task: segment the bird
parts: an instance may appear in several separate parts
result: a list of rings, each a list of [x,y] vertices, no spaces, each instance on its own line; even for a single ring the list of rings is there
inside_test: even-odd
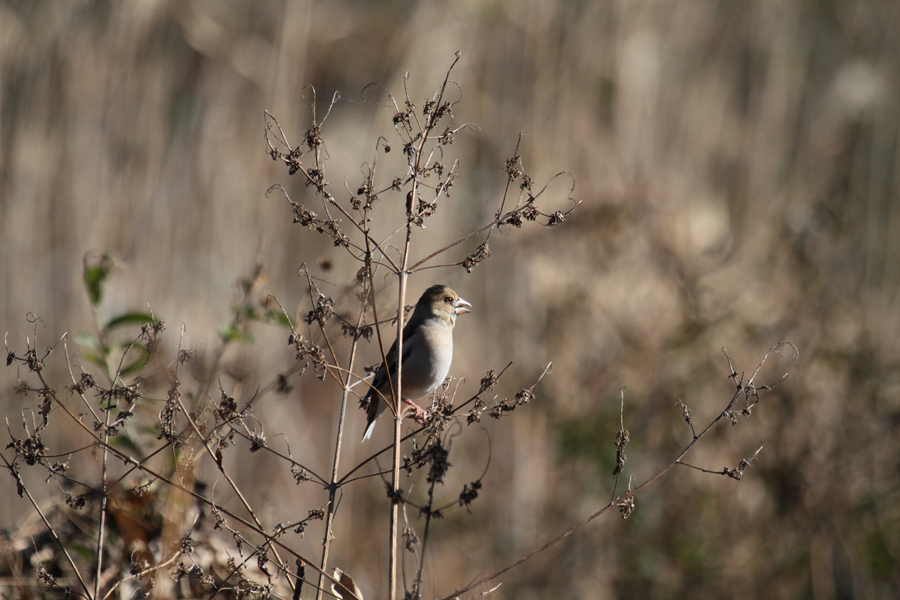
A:
[[[404,403],[415,407],[417,415],[423,410],[408,399],[417,399],[429,394],[442,384],[449,372],[453,354],[453,329],[458,315],[471,312],[472,305],[447,286],[438,284],[428,288],[418,300],[411,317],[403,328],[402,367],[402,394]],[[371,435],[377,419],[384,411],[391,398],[391,384],[396,391],[396,378],[397,344],[396,339],[387,354],[387,369],[383,362],[370,384],[370,390],[360,403],[367,411],[367,425],[362,441],[367,440]]]

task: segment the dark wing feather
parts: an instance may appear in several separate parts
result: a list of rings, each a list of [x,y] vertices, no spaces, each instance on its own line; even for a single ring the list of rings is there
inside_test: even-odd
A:
[[[380,399],[375,391],[380,389],[388,383],[388,372],[393,373],[396,369],[396,340],[386,355],[388,362],[388,369],[385,369],[385,365],[383,362],[370,384],[370,388],[362,403],[364,404],[368,403],[369,407],[369,412],[374,414],[372,406]]]
[[[390,397],[390,389],[386,388],[388,381],[388,373],[393,374],[396,370],[397,339],[396,339],[386,354],[388,365],[387,371],[383,362],[373,379],[370,385],[370,389],[364,399],[363,404],[369,403],[369,412],[374,415],[374,409],[372,408],[373,400],[379,398],[375,390],[380,390],[385,397]],[[403,329],[404,351],[403,357],[404,365],[409,356],[409,347],[406,343],[412,336],[418,324],[413,322],[414,318],[410,320]]]
[[[387,354],[387,370],[383,362],[372,381],[369,391],[361,402],[362,407],[367,405],[367,432],[362,439],[365,439],[369,435],[369,431],[372,425],[377,418],[382,395],[389,401],[391,393],[388,376],[396,372],[397,342],[396,339]],[[412,337],[414,332],[424,319],[419,300],[415,312],[403,329],[404,346],[402,359],[405,363],[410,355],[410,347],[406,342]]]

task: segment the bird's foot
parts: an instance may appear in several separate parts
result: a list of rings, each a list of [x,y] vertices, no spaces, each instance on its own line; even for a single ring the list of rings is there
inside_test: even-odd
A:
[[[428,411],[409,400],[403,398],[403,402],[409,407],[410,413],[409,415],[417,424],[424,425],[429,415]]]

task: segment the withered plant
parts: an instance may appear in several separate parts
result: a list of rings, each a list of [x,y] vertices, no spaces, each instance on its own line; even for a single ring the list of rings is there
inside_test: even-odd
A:
[[[307,88],[313,122],[295,146],[272,114],[264,114],[267,153],[305,183],[303,198],[293,199],[282,185],[273,185],[266,194],[284,197],[296,224],[325,236],[360,264],[355,279],[343,286],[353,300],[350,310],[339,305],[304,264],[297,265],[308,294],[302,319],[292,318],[281,301],[260,291],[261,269],[241,282],[242,298],[234,307],[232,321],[220,331],[221,343],[209,369],[188,386],[181,380],[195,353],[179,344],[175,356],[166,356],[161,342],[167,328],[152,312],[130,312],[98,325],[96,334],[76,339],[85,350],[72,354],[67,335],[43,350],[35,334],[23,351],[7,346],[7,365],[20,369],[18,392],[37,398],[18,426],[7,421],[10,442],[1,460],[40,519],[27,532],[33,548],[20,548],[41,584],[22,583],[22,596],[56,595],[100,599],[135,596],[229,598],[363,598],[352,577],[359,575],[355,565],[333,565],[334,523],[341,516],[339,499],[367,477],[382,477],[386,488],[383,516],[390,529],[388,589],[366,592],[375,597],[422,599],[423,568],[436,521],[450,510],[468,511],[483,492],[485,470],[449,497],[438,492],[451,465],[453,442],[486,415],[500,420],[534,398],[536,385],[552,371],[549,364],[511,398],[491,393],[507,370],[501,364],[486,372],[474,393],[463,396],[450,378],[431,396],[424,423],[405,429],[401,376],[387,401],[393,417],[393,443],[347,469],[345,427],[375,368],[358,365],[360,344],[375,344],[383,362],[393,337],[402,346],[409,276],[431,269],[473,269],[490,257],[493,232],[515,230],[531,222],[550,228],[563,224],[581,203],[571,198],[575,180],[565,171],[539,187],[527,173],[517,144],[505,166],[506,182],[492,219],[472,232],[411,262],[412,231],[427,226],[440,229],[443,212],[467,209],[468,199],[450,198],[461,167],[447,156],[457,136],[481,130],[473,123],[451,126],[461,86],[449,78],[455,61],[433,95],[416,105],[406,84],[399,99],[377,84],[363,89],[362,99],[388,109],[396,139],[378,138],[361,182],[337,191],[326,169],[325,126],[340,97],[335,94],[323,119],[317,119],[315,91]],[[484,576],[459,573],[459,587],[444,599],[486,594],[496,588],[477,590],[615,507],[625,519],[635,511],[635,497],[677,464],[740,480],[759,449],[733,467],[709,469],[684,462],[689,451],[718,423],[750,416],[764,393],[785,379],[764,385],[755,380],[769,353],[747,379],[727,361],[735,389],[723,411],[704,428],[697,430],[687,404],[677,401],[691,434],[685,448],[662,470],[639,485],[630,477],[623,493],[618,480],[626,474],[625,448],[632,435],[625,428],[623,391],[618,434],[609,444],[617,450],[612,494],[606,506],[510,565]],[[333,380],[339,387],[339,411],[334,430],[330,472],[324,473],[305,456],[293,456],[291,440],[272,440],[276,425],[258,419],[253,408],[268,394],[287,393],[300,376]],[[318,504],[300,509],[290,523],[267,523],[236,482],[224,459],[242,439],[252,453],[265,452],[277,458],[296,483],[322,491]],[[250,342],[249,325],[257,321],[286,329],[293,360],[290,368],[267,374],[268,384],[249,393],[227,393],[220,383],[224,352],[229,345]],[[41,436],[54,419],[63,419],[89,440],[86,445],[50,453]],[[22,477],[22,467],[42,468],[64,502],[54,506],[39,504]],[[85,285],[93,305],[99,305],[112,262],[107,256],[85,259]],[[290,536],[305,534],[315,521],[322,521],[322,555],[301,555]],[[566,182],[571,207],[565,211],[542,211],[540,201],[556,179]],[[62,348],[70,379],[64,390],[46,377],[45,362]],[[398,151],[405,158],[402,172],[380,173],[379,156]],[[402,475],[421,472],[426,482],[424,494],[413,494],[402,486]],[[213,485],[197,478],[199,461],[208,461],[219,473]],[[449,249],[462,245],[470,254],[459,262],[439,262]],[[223,485],[237,498],[239,508],[221,506]],[[344,357],[338,350],[335,335],[350,340]],[[383,237],[374,232],[376,223],[393,232]],[[792,344],[779,343],[769,351],[779,352]],[[414,568],[406,571],[403,556],[408,555]]]

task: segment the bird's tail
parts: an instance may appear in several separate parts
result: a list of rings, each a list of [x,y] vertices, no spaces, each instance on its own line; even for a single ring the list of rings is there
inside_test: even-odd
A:
[[[386,409],[386,405],[384,401],[379,398],[374,394],[372,395],[367,413],[367,426],[361,442],[366,441],[371,435],[374,429],[375,424],[378,418]]]
[[[368,424],[364,434],[360,442],[364,442],[369,439],[374,429],[375,424],[377,419],[372,419]]]

